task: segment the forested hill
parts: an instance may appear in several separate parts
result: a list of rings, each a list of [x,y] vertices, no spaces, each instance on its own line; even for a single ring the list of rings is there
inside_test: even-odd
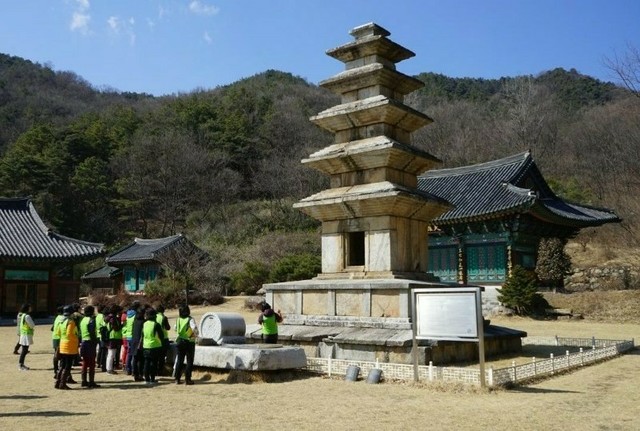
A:
[[[612,83],[604,82],[586,75],[582,75],[574,69],[567,71],[561,68],[557,68],[550,71],[544,72],[534,77],[530,77],[532,83],[545,86],[564,104],[571,109],[579,109],[590,105],[607,103],[619,97],[624,97],[624,91]],[[505,77],[498,79],[466,78],[452,78],[441,74],[429,73],[421,73],[416,77],[425,83],[425,87],[418,91],[420,95],[434,102],[464,100],[476,102],[487,102],[492,98],[499,94],[520,77]]]
[[[64,124],[81,114],[104,111],[115,106],[140,106],[141,102],[153,100],[153,96],[141,93],[120,92],[110,89],[97,89],[81,77],[70,71],[56,72],[49,67],[18,57],[0,53],[0,151],[33,125],[41,123]],[[577,109],[595,104],[604,104],[624,95],[622,90],[613,84],[602,82],[573,70],[569,71],[560,68],[540,74],[532,79],[534,83],[544,85],[570,109]],[[440,74],[422,73],[416,77],[426,84],[417,94],[427,103],[464,100],[476,102],[487,102],[500,93],[517,78],[486,79],[478,78],[451,78]],[[269,71],[264,74],[239,81],[229,86],[241,85],[248,80],[270,82],[279,72]],[[301,79],[282,72],[279,85],[297,85],[304,84]]]
[[[332,137],[309,122],[309,117],[340,102],[336,95],[289,73],[270,70],[225,86],[162,97],[96,88],[72,72],[54,72],[48,67],[19,58],[0,54],[0,189],[3,196],[31,196],[44,219],[60,233],[113,246],[134,237],[155,237],[186,231],[206,244],[248,244],[271,232],[291,232],[317,225],[290,208],[292,202],[329,186],[326,177],[302,165],[300,160],[332,142]],[[634,198],[640,191],[637,181],[640,106],[625,90],[570,70],[557,69],[537,75],[493,80],[449,77],[426,72],[417,76],[427,85],[407,97],[407,103],[433,117],[435,123],[414,134],[414,143],[443,160],[445,168],[500,158],[529,149],[557,193],[583,203],[614,208],[625,221],[627,232],[636,232],[640,203]],[[638,241],[640,234],[621,235],[624,241]]]
[[[22,133],[35,124],[42,123],[64,124],[80,114],[107,109],[110,105],[127,103],[151,96],[131,93],[118,93],[114,91],[97,91],[84,79],[72,72],[55,72],[50,68],[21,58],[0,53],[0,150],[13,141]]]

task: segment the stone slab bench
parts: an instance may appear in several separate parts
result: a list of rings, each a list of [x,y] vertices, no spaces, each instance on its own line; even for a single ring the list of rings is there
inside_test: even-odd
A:
[[[292,347],[275,344],[247,344],[243,345],[196,346],[194,360],[194,365],[202,367],[254,371],[267,371],[302,368],[306,367],[306,356],[303,349],[299,347]]]

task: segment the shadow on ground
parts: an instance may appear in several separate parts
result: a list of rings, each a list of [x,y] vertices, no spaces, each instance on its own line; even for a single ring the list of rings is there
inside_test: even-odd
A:
[[[73,416],[84,416],[89,415],[92,413],[79,412],[57,411],[29,411],[25,412],[18,412],[0,413],[0,417],[39,417],[37,416],[46,417],[50,417]]]

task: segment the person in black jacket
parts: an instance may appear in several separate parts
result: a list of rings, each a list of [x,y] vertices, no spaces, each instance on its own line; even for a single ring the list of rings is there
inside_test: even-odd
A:
[[[142,338],[142,331],[145,320],[145,313],[149,305],[140,305],[136,312],[135,319],[133,324],[131,346],[130,344],[132,358],[131,362],[132,368],[132,374],[134,378],[134,381],[143,381],[144,379],[143,375],[144,359],[143,350],[140,346],[140,342]]]
[[[170,347],[169,335],[169,331],[171,328],[168,318],[164,314],[165,308],[162,304],[155,306],[156,316],[156,321],[161,327],[163,331],[164,336],[163,340],[163,344],[158,356],[157,361],[157,375],[160,376],[164,375],[165,371],[165,366],[166,358],[168,351]]]

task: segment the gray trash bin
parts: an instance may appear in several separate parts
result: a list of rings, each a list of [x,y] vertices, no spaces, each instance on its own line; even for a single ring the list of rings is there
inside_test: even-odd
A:
[[[357,381],[360,370],[360,367],[356,365],[349,365],[346,372],[345,379],[347,381]]]
[[[382,374],[382,370],[381,369],[373,368],[375,369],[371,369],[368,375],[367,379],[367,383],[371,384],[375,384],[379,383]]]

